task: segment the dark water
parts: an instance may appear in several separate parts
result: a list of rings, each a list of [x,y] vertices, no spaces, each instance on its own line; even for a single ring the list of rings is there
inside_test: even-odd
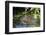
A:
[[[20,23],[16,23],[14,27],[15,28],[19,28],[30,27],[34,27],[36,25],[32,24],[26,24]]]

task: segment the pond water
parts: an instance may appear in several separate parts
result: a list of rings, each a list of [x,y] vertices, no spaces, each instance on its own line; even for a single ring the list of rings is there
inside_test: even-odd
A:
[[[17,23],[15,26],[16,28],[20,28],[29,27],[33,27],[33,25],[25,24],[21,23]]]

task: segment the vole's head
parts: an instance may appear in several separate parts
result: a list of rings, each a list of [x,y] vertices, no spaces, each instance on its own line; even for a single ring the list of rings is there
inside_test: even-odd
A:
[[[32,24],[32,17],[30,16],[24,16],[26,17],[22,17],[21,22],[23,22],[27,24]]]

